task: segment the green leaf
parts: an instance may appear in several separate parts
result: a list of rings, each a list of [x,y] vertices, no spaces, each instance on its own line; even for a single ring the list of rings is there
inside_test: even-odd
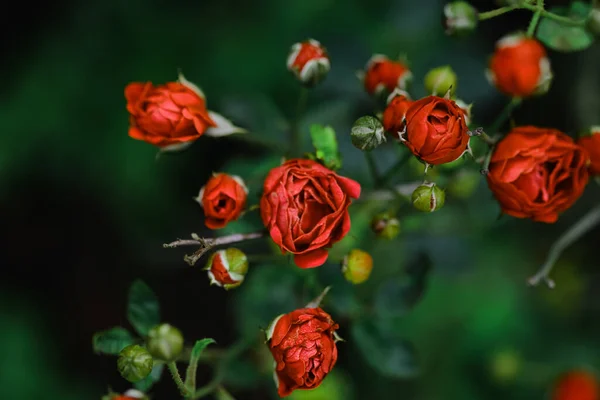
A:
[[[142,336],[146,336],[149,330],[160,323],[160,315],[158,299],[154,292],[141,280],[135,280],[130,288],[128,304],[128,320],[138,333]]]
[[[594,40],[593,34],[589,32],[582,26],[576,26],[564,24],[558,21],[547,18],[542,18],[538,27],[536,35],[538,39],[551,49],[562,52],[570,52],[583,50],[590,46]],[[579,1],[574,1],[570,7],[559,7],[551,8],[549,11],[555,14],[573,19],[575,21],[584,20],[589,14],[591,5],[587,3]]]
[[[325,166],[333,170],[339,169],[341,166],[341,161],[340,154],[338,150],[338,145],[334,129],[330,126],[323,126],[318,124],[314,124],[309,128],[313,146],[316,151],[315,153],[316,159],[322,161]]]
[[[196,341],[191,353],[190,357],[190,361],[186,373],[185,386],[188,390],[193,393],[196,389],[196,382],[197,366],[201,355],[203,351],[207,346],[211,344],[216,343],[214,339],[210,338],[205,338],[200,340]]]
[[[145,378],[138,382],[134,383],[134,387],[138,390],[143,392],[147,392],[151,389],[154,384],[160,380],[164,369],[164,364],[155,363],[153,368],[150,374]]]
[[[376,313],[383,318],[400,316],[411,310],[418,302],[421,298],[426,288],[428,274],[432,266],[430,258],[424,253],[419,253],[416,258],[409,263],[405,269],[406,273],[405,275],[396,279],[391,279],[384,281],[379,287],[374,302]]]
[[[397,332],[391,329],[385,329],[382,324],[377,324],[370,320],[366,320],[357,321],[352,327],[351,332],[352,339],[369,365],[385,377],[394,378],[410,378],[415,376],[418,372],[418,367],[416,363],[415,350],[411,344],[398,336]]]
[[[94,334],[92,339],[93,349],[95,353],[100,353],[112,355],[116,355],[124,348],[134,343],[134,339],[130,332],[121,327],[114,327],[114,328]]]

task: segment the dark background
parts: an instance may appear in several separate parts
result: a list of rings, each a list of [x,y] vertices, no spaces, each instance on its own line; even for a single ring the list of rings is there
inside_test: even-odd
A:
[[[357,117],[372,112],[373,105],[354,75],[374,53],[407,54],[415,77],[414,97],[425,94],[420,82],[429,68],[450,63],[459,75],[459,96],[474,104],[475,119],[487,125],[508,101],[486,83],[483,72],[496,40],[510,30],[526,28],[531,14],[524,10],[483,23],[475,36],[462,40],[446,38],[439,23],[442,1],[345,0],[177,1],[60,1],[37,3],[18,2],[0,16],[2,66],[0,172],[0,348],[0,399],[98,399],[110,387],[122,391],[129,387],[116,373],[115,359],[92,354],[92,333],[125,323],[126,290],[134,278],[141,277],[159,294],[164,317],[179,327],[189,339],[212,336],[223,346],[235,340],[236,297],[208,284],[205,273],[182,262],[183,251],[163,249],[160,244],[195,232],[209,236],[203,225],[201,208],[192,200],[211,172],[225,167],[230,160],[243,159],[259,165],[266,153],[237,139],[202,138],[187,152],[155,158],[156,148],[127,137],[128,118],[122,89],[131,81],[174,81],[179,68],[208,95],[208,107],[234,118],[242,126],[253,125],[271,139],[281,140],[280,119],[293,116],[299,86],[284,68],[289,45],[312,36],[328,47],[333,69],[324,84],[311,93],[308,120],[332,124],[338,131],[345,163],[343,174],[367,183],[368,176],[362,155],[349,144],[348,129]],[[553,240],[598,200],[599,190],[591,185],[584,197],[553,226],[506,218],[496,223],[497,207],[483,183],[473,198],[440,215],[440,223],[414,222],[397,244],[372,245],[377,267],[384,271],[389,257],[424,243],[438,255],[430,287],[422,303],[401,325],[420,350],[426,373],[417,380],[397,382],[375,376],[351,347],[341,356],[338,377],[356,398],[394,398],[402,389],[410,399],[542,398],[554,375],[562,369],[586,365],[598,367],[599,341],[598,257],[599,229],[592,231],[562,257],[556,270],[557,289],[527,288],[524,283],[540,263]],[[513,116],[518,123],[557,127],[571,134],[600,121],[600,49],[597,44],[584,52],[569,54],[549,53],[556,78],[549,95],[527,101]],[[518,360],[519,372],[506,383],[493,372],[501,359]],[[267,380],[253,388],[238,390],[239,399],[264,398],[273,392]],[[166,376],[153,393],[156,399],[174,398],[175,387]],[[393,162],[391,153],[381,153],[381,167]],[[472,2],[485,11],[494,7],[488,1]],[[466,220],[462,233],[448,230]]]

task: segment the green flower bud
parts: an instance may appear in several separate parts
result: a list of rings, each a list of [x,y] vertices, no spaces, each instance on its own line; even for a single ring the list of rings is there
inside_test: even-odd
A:
[[[358,249],[354,249],[343,259],[342,266],[342,272],[346,280],[354,284],[359,284],[365,282],[369,277],[373,267],[373,260],[370,254]]]
[[[371,223],[371,227],[372,229],[378,237],[389,240],[394,239],[400,232],[400,223],[398,219],[394,217],[387,213],[381,213],[376,215],[373,219]]]
[[[481,174],[480,172],[468,169],[462,169],[452,176],[448,184],[447,190],[451,195],[461,199],[465,199],[469,197],[473,194],[481,180]]]
[[[364,151],[369,151],[374,149],[386,141],[384,128],[380,120],[372,116],[364,116],[356,120],[351,130],[351,140],[353,145],[357,148]]]
[[[445,200],[445,192],[434,184],[436,183],[424,183],[415,189],[412,195],[412,200],[414,207],[420,211],[427,212],[432,212],[443,207]]]
[[[511,349],[506,349],[495,354],[492,358],[490,367],[490,371],[493,378],[500,383],[506,383],[514,379],[518,375],[521,365],[521,358],[518,353]]]
[[[478,12],[472,5],[465,1],[456,1],[448,3],[444,6],[442,19],[447,35],[463,36],[473,32],[476,28],[478,23]]]
[[[597,3],[595,7],[591,9],[587,22],[587,29],[592,33],[597,36],[600,36],[600,3]]]
[[[455,94],[458,79],[456,74],[449,65],[433,68],[426,75],[424,79],[424,85],[427,91],[433,95],[444,96],[450,89],[450,95]]]
[[[225,250],[220,250],[212,254],[207,263],[205,268],[208,272],[209,279],[212,285],[222,286],[227,290],[240,286],[244,280],[246,274],[248,270],[248,262],[247,257],[244,252],[236,248],[229,248]]]
[[[153,366],[153,358],[146,348],[139,345],[130,345],[121,350],[117,362],[118,369],[122,377],[133,383],[141,380],[147,377],[151,373]]]
[[[148,337],[146,343],[148,350],[153,357],[158,360],[169,362],[176,360],[183,350],[184,342],[183,336],[179,329],[166,323],[163,323],[152,328],[148,333]]]

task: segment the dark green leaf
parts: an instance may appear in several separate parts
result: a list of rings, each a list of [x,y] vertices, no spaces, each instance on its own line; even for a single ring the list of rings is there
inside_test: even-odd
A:
[[[146,336],[149,330],[160,323],[160,315],[158,299],[152,290],[141,280],[137,280],[130,286],[128,305],[128,320],[138,333],[142,336]]]
[[[210,338],[206,338],[196,341],[196,342],[192,350],[191,357],[193,359],[198,359],[203,351],[208,345],[216,343],[214,339]]]
[[[563,52],[581,51],[590,46],[594,40],[593,34],[587,31],[584,26],[575,26],[562,23],[558,21],[547,18],[542,18],[538,27],[536,35],[538,39],[551,49]],[[552,13],[570,18],[575,21],[580,21],[585,19],[589,14],[591,5],[580,1],[574,1],[569,8],[565,7],[556,7],[549,10]]]
[[[427,277],[432,265],[431,261],[425,253],[419,253],[416,258],[408,264],[405,270],[405,275],[396,279],[387,280],[380,285],[375,298],[375,308],[378,315],[382,317],[393,317],[402,315],[414,307],[421,298],[425,290],[427,281]]]
[[[150,390],[154,384],[160,380],[164,369],[164,364],[158,364],[156,362],[151,372],[147,377],[140,381],[134,383],[134,387],[138,390],[143,391],[141,392],[146,392]]]
[[[315,153],[316,159],[322,161],[324,165],[328,168],[335,170],[341,168],[341,163],[340,154],[338,150],[338,145],[334,129],[330,126],[325,126],[314,124],[309,128],[313,146],[315,149]]]
[[[115,327],[108,330],[94,334],[93,339],[92,338],[94,352],[113,355],[117,355],[123,348],[133,344],[134,339],[130,332],[121,327]]]
[[[400,338],[396,332],[388,329],[384,329],[381,325],[365,319],[361,321],[357,321],[352,327],[351,333],[352,339],[369,365],[384,376],[391,378],[407,378],[414,377],[418,372],[418,367],[416,361],[415,351],[412,345],[404,339]]]

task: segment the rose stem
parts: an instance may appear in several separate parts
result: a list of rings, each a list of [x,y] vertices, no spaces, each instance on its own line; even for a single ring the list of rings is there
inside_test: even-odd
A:
[[[290,133],[290,143],[289,156],[292,158],[299,154],[302,146],[300,132],[300,121],[305,111],[307,103],[308,97],[309,89],[305,87],[301,87],[297,103],[296,114],[293,121],[292,121]]]
[[[505,121],[516,107],[522,103],[522,99],[518,97],[513,97],[510,102],[506,105],[494,122],[490,126],[487,130],[493,136],[495,135]]]
[[[515,5],[511,6],[507,6],[492,10],[487,12],[479,13],[477,18],[481,21],[493,18],[504,14],[509,12],[520,8],[519,6]]]
[[[552,245],[545,262],[537,273],[527,280],[529,285],[536,286],[541,280],[545,281],[548,287],[552,288],[556,285],[548,276],[557,260],[565,249],[594,227],[600,222],[600,204],[593,208],[558,238]]]
[[[536,28],[540,20],[542,12],[544,12],[544,0],[537,0],[537,5],[538,6],[534,7],[535,11],[533,16],[528,27],[526,35],[529,37],[533,37]]]
[[[178,388],[182,396],[186,397],[188,396],[188,392],[186,387],[185,386],[178,370],[175,362],[166,363],[168,368],[171,373],[172,377]]]

